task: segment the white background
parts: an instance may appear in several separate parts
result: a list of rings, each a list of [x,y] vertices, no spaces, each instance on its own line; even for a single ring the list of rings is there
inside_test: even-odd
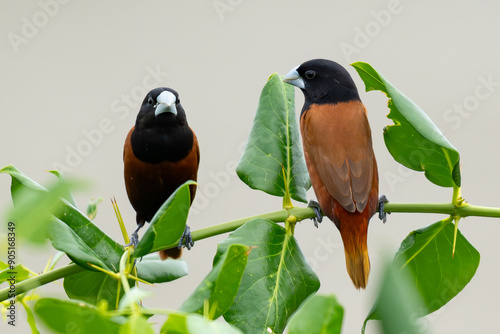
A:
[[[251,128],[260,92],[270,74],[276,72],[283,75],[296,65],[313,58],[328,58],[343,64],[353,76],[369,114],[380,175],[380,192],[395,202],[445,202],[451,199],[451,190],[434,186],[420,173],[413,173],[398,165],[388,153],[383,142],[382,130],[388,123],[385,96],[379,92],[365,93],[363,84],[349,63],[360,60],[368,62],[426,111],[461,154],[463,196],[476,205],[500,206],[498,167],[500,84],[499,4],[495,2],[377,1],[212,1],[71,1],[65,2],[5,1],[0,4],[0,92],[0,167],[11,164],[44,185],[52,179],[45,171],[70,162],[73,166],[67,176],[90,181],[88,189],[75,194],[78,206],[84,210],[90,197],[103,196],[95,224],[117,240],[122,239],[109,199],[115,195],[130,231],[135,227],[135,215],[126,196],[123,180],[122,148],[125,136],[133,124],[145,91],[142,84],[171,87],[178,90],[189,121],[200,141],[201,157],[198,195],[188,223],[194,230],[238,218],[281,209],[281,199],[250,189],[237,178],[233,168],[240,156],[239,148],[245,142]],[[369,232],[369,249],[372,267],[367,291],[356,291],[347,275],[339,233],[328,219],[316,230],[309,220],[297,226],[296,235],[302,250],[321,279],[320,293],[335,294],[345,309],[343,333],[357,333],[377,293],[385,254],[392,255],[409,232],[437,221],[440,215],[410,214],[393,214],[386,225],[373,218]],[[444,308],[419,323],[428,333],[488,333],[496,329],[499,311],[498,256],[499,221],[487,218],[468,218],[460,222],[460,230],[481,254],[481,264],[471,283]],[[193,251],[183,253],[191,273],[185,278],[153,288],[154,296],[143,302],[150,307],[177,308],[210,270],[217,243],[226,235],[197,242]],[[36,248],[20,243],[18,260],[37,272],[42,271],[49,256],[56,252],[50,247]],[[10,178],[4,174],[0,179],[0,212],[5,218],[10,204]],[[84,133],[98,128],[104,118],[110,123],[110,131],[90,145]],[[28,333],[24,310],[18,310],[18,325],[14,330],[2,322],[0,329],[16,333]],[[65,296],[62,286],[54,283],[37,290],[40,295]],[[169,74],[148,79],[148,68]],[[81,161],[69,158],[69,150],[80,151]],[[367,333],[377,333],[377,323],[369,323]],[[303,95],[297,90],[297,109],[303,105]],[[480,78],[494,82],[489,91]],[[152,320],[161,324],[165,318],[156,317]]]

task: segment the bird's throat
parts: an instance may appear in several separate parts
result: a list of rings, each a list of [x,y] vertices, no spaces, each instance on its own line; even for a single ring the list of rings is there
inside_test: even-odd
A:
[[[178,161],[187,156],[191,150],[193,145],[193,133],[188,125],[166,129],[160,129],[156,128],[150,129],[134,130],[131,139],[132,149],[135,156],[145,162],[154,163],[158,163],[162,161],[168,161],[173,162]]]

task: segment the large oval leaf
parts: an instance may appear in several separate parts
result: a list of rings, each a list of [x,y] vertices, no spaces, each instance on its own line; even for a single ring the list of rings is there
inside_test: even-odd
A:
[[[238,291],[245,267],[246,267],[250,249],[248,246],[233,244],[214,266],[212,270],[187,300],[181,305],[181,310],[186,312],[204,314],[204,302],[208,299],[208,314],[210,319],[216,319],[230,308]]]
[[[140,257],[153,252],[165,249],[173,243],[177,242],[184,232],[191,201],[189,185],[196,185],[195,181],[187,181],[178,188],[164,203],[156,213],[143,236],[139,242],[136,249],[133,254],[134,257]]]
[[[305,259],[294,237],[279,225],[268,220],[256,219],[245,224],[234,232],[225,240],[219,243],[217,253],[214,262],[216,263],[232,244],[241,244],[255,248],[250,253],[247,265],[243,275],[238,293],[231,308],[224,314],[224,318],[229,322],[240,328],[244,333],[279,333],[283,332],[288,319],[309,295],[319,290],[319,279]]]
[[[150,283],[161,283],[173,281],[188,274],[188,266],[186,262],[181,259],[168,259],[164,261],[160,259],[159,255],[156,253],[144,256],[141,260],[136,262],[138,277]]]
[[[306,191],[311,187],[299,136],[294,104],[295,98],[293,87],[282,82],[277,74],[273,74],[268,80],[262,91],[252,129],[243,154],[237,166],[236,171],[240,179],[253,189],[261,190],[269,194],[282,197],[288,196],[302,202],[307,202]]]
[[[388,277],[384,280],[384,286],[377,301],[365,321],[365,325],[368,320],[379,319],[386,322],[385,326],[392,328],[399,328],[398,326],[409,326],[404,320],[391,314],[394,307],[411,315],[411,319],[424,316],[439,309],[458,294],[470,281],[478,268],[480,257],[477,251],[457,229],[457,236],[455,253],[452,257],[452,252],[454,236],[454,225],[449,218],[424,228],[411,232],[401,245],[395,256],[392,267],[387,273]],[[407,300],[411,299],[418,300],[417,304],[411,306]],[[402,320],[392,327],[391,322],[395,319]],[[418,293],[418,297],[411,297],[413,289]],[[385,280],[391,280],[396,283],[387,284]],[[395,286],[401,286],[400,291]],[[390,331],[395,334],[399,331]]]
[[[58,333],[69,333],[73,332],[88,333],[118,333],[120,326],[112,320],[110,316],[100,309],[82,302],[66,301],[49,298],[43,298],[38,301],[35,306],[35,313],[43,320],[46,325]]]
[[[117,309],[117,298],[120,299],[124,293],[123,289],[118,290],[119,281],[113,278],[109,275],[105,273],[96,271],[89,271],[85,270],[85,271],[65,277],[63,283],[64,289],[69,298],[79,300],[81,300],[93,305],[97,305],[100,301],[105,300],[107,301],[110,309]],[[133,286],[134,281],[131,281]]]
[[[64,204],[63,205],[60,213],[56,217],[70,227],[93,252],[98,255],[101,260],[110,268],[119,268],[119,261],[124,251],[124,247],[106,234],[100,229],[83,213],[64,200],[62,200]]]
[[[47,234],[52,243],[53,247],[60,251],[65,252],[71,260],[86,269],[93,269],[87,264],[92,264],[107,270],[111,270],[89,246],[67,225],[58,219],[54,217],[50,224],[50,228],[47,232]]]
[[[394,263],[400,270],[407,273],[419,291],[427,308],[426,312],[420,316],[436,311],[452,299],[467,285],[474,275],[479,265],[480,259],[480,254],[467,240],[458,229],[454,257],[452,253],[455,227],[450,220],[446,219],[428,227],[411,232],[401,245],[395,256]]]
[[[112,239],[101,230],[81,212],[66,200],[63,197],[71,198],[64,185],[64,181],[60,179],[56,186],[50,191],[29,178],[13,166],[8,166],[0,170],[0,173],[5,173],[11,176],[12,181],[11,186],[11,194],[14,204],[16,210],[20,211],[20,216],[24,210],[26,212],[25,221],[29,223],[25,230],[31,230],[31,233],[37,234],[43,238],[47,237],[47,230],[52,224],[53,219],[52,215],[67,225],[79,238],[83,248],[87,247],[105,264],[107,268],[118,268],[120,257],[125,249],[119,243]],[[30,205],[30,210],[23,209],[23,197],[28,197],[28,203],[35,199],[36,207]],[[73,254],[75,260],[80,263],[86,263],[87,258],[78,259],[78,254]],[[55,239],[60,234],[52,233]],[[21,228],[21,221],[16,227]],[[61,230],[64,233],[69,232]],[[58,243],[56,241],[55,248]]]
[[[389,82],[370,65],[362,62],[357,62],[352,64],[365,84],[366,91],[379,90],[385,93],[389,99],[388,104],[390,111],[387,117],[394,121],[394,125],[387,126],[384,130],[384,140],[389,151],[395,160],[409,168],[418,171],[424,171],[427,179],[439,186],[448,187],[460,186],[461,182],[459,158],[459,153],[436,126],[424,111]]]

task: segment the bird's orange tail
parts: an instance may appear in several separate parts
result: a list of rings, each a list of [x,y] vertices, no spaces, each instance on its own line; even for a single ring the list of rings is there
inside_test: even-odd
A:
[[[173,248],[159,251],[159,255],[161,259],[161,260],[165,260],[169,258],[176,259],[180,258],[180,257],[182,254],[182,249],[180,249],[176,247]]]
[[[367,215],[363,213],[354,213],[354,214],[345,212],[341,218],[340,231],[343,241],[345,253],[347,271],[353,283],[357,289],[365,289],[367,284],[370,270],[370,264],[367,247],[367,234],[369,217],[364,217]]]

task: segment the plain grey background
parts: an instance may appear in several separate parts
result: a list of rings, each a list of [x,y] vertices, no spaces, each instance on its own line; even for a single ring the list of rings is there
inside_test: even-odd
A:
[[[451,189],[440,188],[428,182],[421,173],[414,173],[398,165],[388,153],[383,142],[382,129],[389,124],[385,96],[379,92],[365,93],[363,84],[349,63],[360,60],[370,63],[428,114],[461,153],[463,196],[473,204],[500,207],[498,167],[500,84],[499,4],[495,2],[449,1],[246,1],[242,0],[166,1],[43,1],[3,1],[0,5],[1,78],[0,83],[0,166],[13,164],[33,179],[45,184],[52,179],[45,171],[63,165],[71,169],[66,176],[89,180],[88,189],[75,194],[79,207],[85,210],[89,197],[103,197],[95,223],[113,238],[122,239],[109,199],[115,195],[130,233],[135,225],[134,213],[127,199],[123,182],[122,147],[146,91],[156,86],[167,86],[178,90],[190,124],[200,140],[201,158],[198,195],[188,222],[194,230],[238,218],[281,209],[281,199],[250,189],[237,178],[234,167],[251,128],[260,92],[268,77],[275,72],[283,75],[296,65],[313,58],[328,58],[343,64],[353,76],[369,114],[380,175],[380,191],[396,202],[443,202],[451,200]],[[320,277],[320,293],[335,294],[345,309],[343,333],[357,333],[378,291],[385,254],[392,256],[409,232],[437,221],[442,216],[419,214],[392,214],[385,225],[373,218],[369,232],[369,249],[372,267],[367,291],[356,291],[347,275],[339,233],[331,222],[326,220],[317,231],[309,221],[297,225],[295,234],[305,255]],[[498,242],[500,223],[495,219],[471,217],[460,222],[460,230],[481,254],[481,263],[473,280],[457,297],[439,311],[418,322],[427,333],[488,333],[497,328],[500,290],[498,283]],[[154,292],[154,296],[143,301],[149,307],[177,308],[210,270],[217,243],[226,235],[197,242],[193,251],[183,253],[190,270],[190,275],[172,283],[144,288]],[[18,260],[38,272],[42,271],[49,256],[56,252],[50,247],[36,248],[20,243]],[[10,178],[4,174],[0,179],[0,211],[4,218],[10,205]],[[36,290],[38,294],[65,297],[60,281]],[[24,310],[18,310],[18,326],[13,330],[2,322],[0,329],[18,333],[28,333]],[[370,322],[367,333],[377,333],[378,325]],[[296,89],[298,111],[303,103],[302,94]],[[158,317],[152,320],[161,324],[165,319]]]

